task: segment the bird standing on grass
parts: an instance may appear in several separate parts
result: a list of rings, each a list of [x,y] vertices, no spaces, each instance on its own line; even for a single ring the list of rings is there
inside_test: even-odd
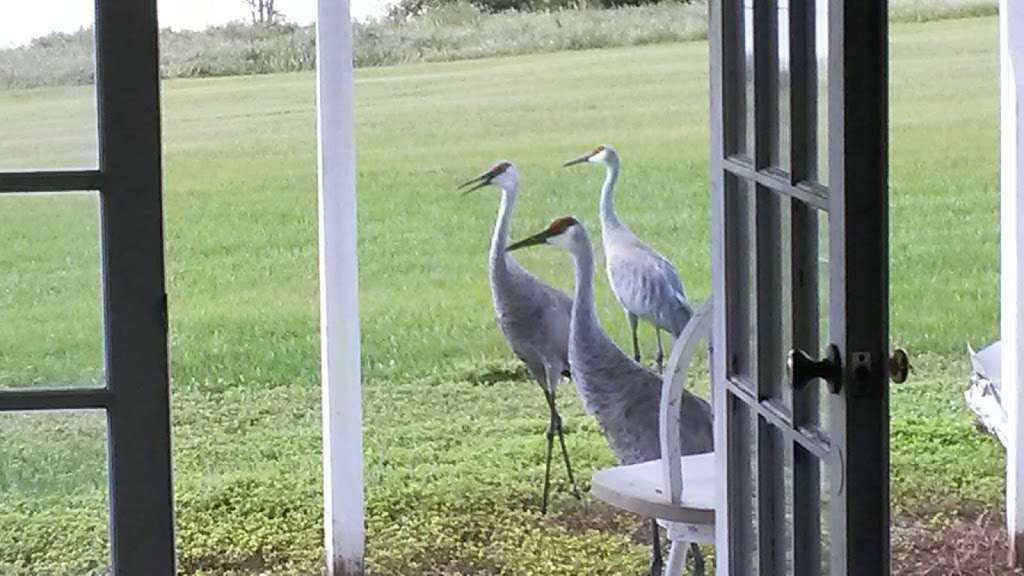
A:
[[[569,338],[569,361],[572,366],[573,379],[587,411],[596,418],[616,458],[623,465],[635,464],[660,458],[659,413],[662,378],[631,359],[616,346],[603,330],[598,319],[594,298],[594,256],[589,237],[583,225],[570,216],[554,220],[546,230],[509,246],[508,251],[539,244],[553,244],[569,252],[575,262],[575,288]],[[680,442],[682,456],[713,451],[713,416],[708,402],[684,390],[680,410]],[[657,521],[652,519],[652,555],[651,574],[660,574],[662,565]]]
[[[510,162],[500,162],[481,175],[462,184],[459,188],[468,188],[463,195],[489,185],[497,186],[502,190],[500,206],[490,248],[489,271],[493,303],[499,326],[514,353],[522,360],[543,391],[549,410],[550,422],[546,433],[547,441],[546,463],[543,489],[542,514],[547,512],[550,487],[550,473],[554,435],[558,436],[565,465],[574,496],[580,498],[564,439],[562,424],[556,405],[556,388],[562,377],[569,377],[568,342],[572,300],[564,293],[544,283],[517,263],[506,251],[511,217],[518,192],[518,177],[516,169]]]
[[[599,210],[608,279],[616,298],[625,311],[632,333],[635,361],[640,362],[640,351],[637,332],[639,318],[655,326],[658,349],[656,361],[660,373],[664,357],[661,329],[678,337],[693,314],[693,310],[686,297],[682,283],[674,266],[658,252],[643,242],[618,219],[614,204],[614,189],[619,174],[620,160],[615,150],[609,146],[598,146],[595,150],[565,163],[564,167],[586,162],[603,164],[607,171],[601,194]]]

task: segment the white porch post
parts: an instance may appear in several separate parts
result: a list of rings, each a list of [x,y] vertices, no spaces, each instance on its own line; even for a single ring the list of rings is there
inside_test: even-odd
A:
[[[324,521],[327,570],[329,576],[357,576],[363,574],[364,536],[362,429],[362,412],[356,216],[354,126],[353,122],[352,37],[349,0],[318,0],[317,29],[318,196],[319,200],[319,254],[320,276],[324,499]]]
[[[1021,109],[1024,96],[1024,22],[1024,4],[1019,0],[1000,0],[1001,118],[1001,318],[1002,388],[1008,420],[1007,447],[1007,482],[1006,507],[1011,565],[1024,566],[1024,414],[1020,392],[1024,351],[1024,288],[1020,282],[1024,263],[1024,171]]]

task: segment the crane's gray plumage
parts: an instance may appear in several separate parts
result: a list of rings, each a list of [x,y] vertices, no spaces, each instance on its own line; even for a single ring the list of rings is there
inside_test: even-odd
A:
[[[589,237],[583,225],[569,216],[554,221],[547,230],[508,247],[509,251],[536,244],[552,243],[568,251],[575,261],[575,293],[570,327],[569,360],[573,368],[573,378],[586,409],[595,417],[618,461],[623,464],[634,464],[660,458],[659,408],[662,382],[661,378],[624,354],[603,331],[597,316],[594,300],[594,256]],[[680,445],[683,456],[714,451],[713,418],[710,404],[684,389],[680,410]],[[652,554],[651,575],[660,575],[662,565],[658,524],[652,519]],[[702,558],[698,547],[694,546],[695,558]]]
[[[502,191],[500,205],[491,243],[489,258],[489,276],[493,303],[499,327],[512,350],[525,364],[544,392],[549,406],[550,420],[548,432],[547,458],[542,511],[546,512],[548,497],[549,476],[553,434],[558,435],[567,471],[575,495],[579,497],[565,445],[559,416],[555,406],[556,388],[562,377],[571,375],[568,348],[572,301],[565,293],[548,285],[525,269],[506,252],[511,218],[518,192],[518,176],[515,166],[507,162],[501,162],[479,177],[464,184],[477,184],[468,191],[488,185],[497,185]]]
[[[606,176],[602,189],[599,208],[607,275],[614,294],[625,311],[632,330],[634,349],[634,359],[639,360],[639,348],[637,336],[637,318],[652,324],[658,330],[664,330],[678,337],[693,314],[677,271],[670,261],[641,240],[618,218],[614,204],[614,189],[618,178],[620,162],[617,152],[609,146],[600,146],[592,152],[566,163],[567,166],[584,162],[605,164]],[[658,334],[658,363],[660,367],[664,354],[659,331]]]
[[[570,327],[569,356],[574,381],[587,411],[597,419],[617,459],[624,464],[632,464],[660,458],[659,409],[662,381],[661,377],[633,360],[620,350],[603,330],[598,319],[594,299],[594,258],[588,235],[582,224],[571,218],[558,219],[546,231],[511,246],[509,250],[545,242],[557,245],[569,251],[575,262],[576,287]],[[713,451],[712,411],[708,402],[685,390],[681,406],[680,438],[683,455]]]

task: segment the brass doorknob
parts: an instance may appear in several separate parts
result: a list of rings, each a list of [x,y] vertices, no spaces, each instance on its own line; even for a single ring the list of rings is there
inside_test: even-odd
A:
[[[889,361],[889,366],[890,380],[897,384],[905,382],[913,371],[913,366],[910,364],[907,352],[903,348],[896,347],[891,354]]]

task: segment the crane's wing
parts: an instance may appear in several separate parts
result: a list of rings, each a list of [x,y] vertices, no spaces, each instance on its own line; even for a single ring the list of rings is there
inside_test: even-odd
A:
[[[568,343],[572,305],[572,300],[563,292],[546,284],[521,267],[515,266],[498,282],[492,282],[492,293],[499,326],[516,355],[527,364],[536,375],[541,375],[545,367],[558,368],[564,375],[568,370]]]
[[[692,315],[692,309],[687,300],[683,286],[675,267],[666,259],[650,247],[638,242],[629,245],[609,247],[607,255],[607,269],[612,289],[621,305],[628,311],[674,333],[681,332],[682,328]]]

